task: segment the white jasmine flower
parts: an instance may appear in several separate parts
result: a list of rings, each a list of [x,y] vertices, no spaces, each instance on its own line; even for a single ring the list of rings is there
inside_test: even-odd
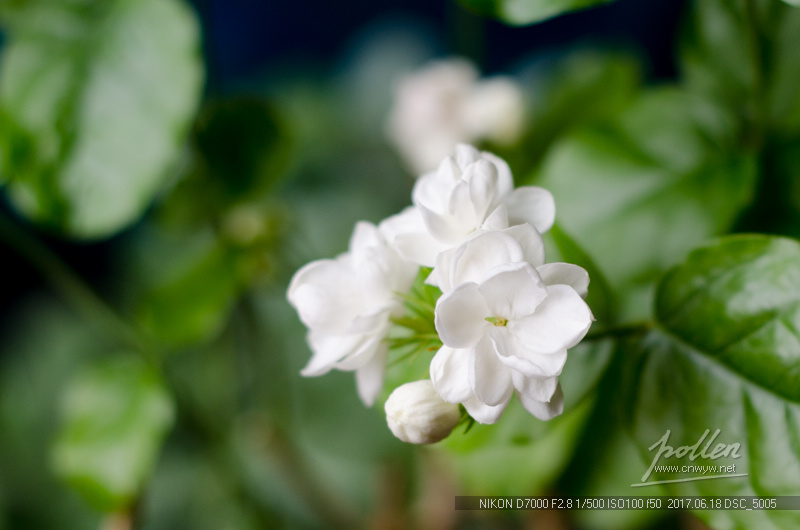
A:
[[[473,64],[463,59],[453,59],[445,61],[438,61],[401,80],[396,89],[395,102],[388,121],[387,133],[390,139],[398,148],[413,171],[418,174],[434,169],[441,159],[449,153],[454,145],[460,142],[473,142],[488,140],[503,144],[511,143],[517,139],[522,131],[525,113],[524,100],[520,87],[513,79],[506,77],[496,77],[481,81],[477,70]]]
[[[576,345],[585,335],[594,319],[582,297],[588,285],[588,275],[578,266],[566,264],[541,264],[544,254],[536,249],[535,228],[524,225],[509,232],[493,231],[477,235],[465,243],[440,265],[449,267],[447,272],[440,271],[439,278],[446,278],[452,288],[437,301],[435,312],[435,325],[443,346],[434,357],[430,370],[433,385],[443,399],[452,403],[462,403],[476,420],[485,423],[495,423],[515,392],[528,412],[542,419],[549,419],[562,411],[563,402],[558,390],[558,379],[567,357],[567,349]]]
[[[438,442],[447,437],[461,420],[458,405],[444,401],[436,392],[430,380],[421,380],[402,385],[393,391],[386,402],[385,409],[388,425],[395,436],[405,442],[417,444],[429,444]]]
[[[406,259],[427,267],[433,267],[439,254],[462,243],[479,229],[496,230],[527,222],[543,234],[552,227],[555,216],[555,205],[552,195],[543,188],[528,186],[515,189],[510,169],[503,160],[490,153],[481,152],[466,144],[456,146],[456,156],[444,158],[438,170],[421,177],[416,183],[411,196],[418,212],[408,211],[404,217],[405,229],[393,230],[393,242]]]
[[[388,343],[384,339],[391,325],[390,317],[402,315],[402,305],[395,293],[408,291],[418,268],[403,260],[386,241],[383,233],[371,223],[358,222],[350,239],[349,251],[332,260],[320,260],[308,264],[296,272],[290,284],[287,295],[289,301],[297,310],[301,320],[309,329],[307,338],[314,355],[301,373],[306,376],[322,375],[333,369],[356,371],[358,391],[363,402],[370,406],[382,388]]]

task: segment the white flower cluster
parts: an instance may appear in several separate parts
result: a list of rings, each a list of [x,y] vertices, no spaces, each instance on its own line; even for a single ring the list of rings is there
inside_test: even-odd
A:
[[[482,153],[467,145],[458,145],[455,156],[444,158],[437,171],[421,176],[413,189],[413,206],[375,226],[358,222],[348,252],[335,259],[312,262],[296,272],[288,291],[288,298],[309,330],[308,341],[315,354],[302,373],[309,376],[320,375],[332,369],[356,370],[360,397],[370,406],[381,391],[388,347],[386,339],[392,320],[404,312],[399,293],[407,293],[420,266],[433,267],[426,283],[438,286],[442,293],[435,306],[435,327],[442,345],[430,363],[430,381],[441,406],[435,407],[429,389],[414,383],[396,389],[402,396],[386,402],[387,417],[395,435],[412,443],[432,443],[442,438],[443,424],[454,428],[452,404],[460,404],[479,423],[495,423],[515,393],[525,408],[538,418],[547,420],[563,412],[563,397],[557,380],[567,359],[567,351],[584,337],[594,319],[585,301],[589,280],[587,272],[578,266],[564,263],[546,263],[542,234],[554,223],[555,207],[551,194],[540,187],[514,188],[511,172],[506,163],[490,153]]]
[[[387,134],[390,141],[396,146],[411,169],[418,173],[430,171],[460,142],[473,143],[487,139],[500,144],[512,144],[522,133],[525,114],[525,103],[521,88],[512,78],[501,75],[481,80],[478,70],[472,63],[464,59],[456,58],[434,62],[400,80],[396,87],[394,105],[387,124]]]

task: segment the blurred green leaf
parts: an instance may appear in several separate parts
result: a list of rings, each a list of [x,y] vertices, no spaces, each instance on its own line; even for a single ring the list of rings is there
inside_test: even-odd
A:
[[[290,143],[287,130],[275,108],[264,100],[253,98],[238,98],[212,103],[201,112],[193,133],[192,143],[196,157],[193,165],[161,206],[161,217],[168,221],[189,223],[217,222],[231,210],[243,204],[257,201],[274,188],[285,175],[290,159]]]
[[[655,309],[659,327],[628,349],[630,374],[639,383],[630,386],[630,394],[626,399],[635,438],[646,461],[653,462],[658,447],[651,449],[669,430],[668,445],[674,448],[695,444],[705,431],[720,431],[715,443],[738,444],[740,458],[698,459],[694,464],[735,465],[735,473],[744,473],[745,477],[668,484],[669,493],[683,495],[800,495],[800,287],[800,244],[795,240],[764,236],[731,236],[691,253],[686,262],[668,273],[658,287]],[[701,511],[696,514],[715,527],[760,528],[790,528],[800,524],[798,512],[738,511]],[[670,480],[687,476],[655,472],[647,478],[644,468],[636,481]],[[658,464],[675,464],[680,460],[663,457]]]
[[[171,0],[51,1],[25,1],[7,18],[9,39],[0,65],[0,112],[6,115],[8,137],[0,139],[6,151],[26,152],[22,162],[8,156],[3,168],[13,204],[27,215],[48,226],[80,238],[96,238],[111,235],[136,220],[164,184],[170,164],[175,163],[200,94],[202,71],[199,53],[199,34],[195,18],[181,2]]]
[[[797,37],[800,33],[800,10],[774,0],[751,0],[736,2],[725,0],[698,0],[690,4],[691,15],[683,36],[681,49],[682,67],[687,86],[719,101],[741,117],[747,128],[743,133],[754,134],[753,128],[790,132],[800,132],[800,100],[797,96],[797,87],[800,83],[800,56]]]
[[[173,423],[174,411],[172,400],[156,373],[141,361],[132,357],[118,357],[88,367],[67,388],[63,402],[63,426],[53,448],[53,463],[57,474],[71,484],[91,504],[101,511],[117,511],[130,508],[140,493],[155,464],[164,436]]]
[[[110,345],[81,319],[51,298],[32,297],[17,306],[7,319],[0,322],[0,450],[0,501],[2,505],[0,516],[11,529],[46,530],[62,526],[66,520],[78,528],[98,528],[100,518],[76,495],[71,495],[68,487],[54,479],[48,456],[52,440],[57,431],[58,405],[66,383],[87,359],[105,353]]]
[[[514,25],[524,25],[542,21],[568,12],[608,2],[612,0],[460,0],[463,5],[485,15],[497,18],[504,22]]]
[[[610,123],[581,130],[555,146],[545,161],[537,183],[551,190],[556,200],[559,223],[594,260],[622,302],[620,318],[641,318],[648,313],[649,288],[654,280],[680,256],[708,237],[728,230],[739,213],[752,200],[755,172],[754,158],[736,150],[727,116],[705,102],[674,89],[659,89],[646,93],[630,108]]]
[[[210,339],[219,334],[228,318],[231,308],[241,288],[236,253],[228,251],[225,247],[213,243],[196,251],[191,260],[185,260],[180,268],[165,269],[159,273],[149,287],[142,292],[138,302],[137,317],[146,331],[161,343],[177,347]]]
[[[457,477],[465,494],[519,495],[521,491],[528,495],[542,494],[566,466],[578,441],[578,437],[591,409],[591,402],[586,402],[567,414],[546,422],[533,418],[514,397],[497,425],[476,424],[465,434],[458,429],[438,446],[446,451],[447,461]]]
[[[517,183],[524,186],[530,178],[532,169],[538,167],[551,145],[569,132],[588,124],[615,116],[633,102],[639,93],[642,75],[639,61],[632,57],[619,53],[590,50],[575,51],[559,58],[551,68],[546,66],[544,72],[536,75],[536,85],[532,92],[530,127],[525,137],[518,143],[525,148],[513,147],[504,151],[502,146],[491,146],[491,150],[503,156],[514,170]]]

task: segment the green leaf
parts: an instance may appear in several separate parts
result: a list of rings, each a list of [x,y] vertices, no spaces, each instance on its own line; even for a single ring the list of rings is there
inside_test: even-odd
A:
[[[68,386],[63,401],[63,426],[53,448],[53,462],[56,473],[71,484],[90,504],[101,511],[117,511],[129,508],[135,502],[153,469],[164,437],[173,423],[174,407],[170,396],[155,372],[136,357],[118,357],[89,367]]]
[[[211,339],[219,334],[227,320],[231,309],[242,287],[239,275],[237,254],[212,241],[193,250],[178,242],[177,247],[191,253],[188,259],[184,258],[178,266],[160,270],[150,284],[140,295],[136,312],[137,319],[148,333],[160,342],[173,347],[178,347]]]
[[[708,237],[728,230],[741,210],[752,199],[755,171],[754,158],[738,151],[730,132],[727,116],[705,102],[674,89],[665,88],[645,93],[633,106],[609,123],[583,129],[555,146],[543,166],[537,183],[551,190],[556,200],[559,224],[594,260],[622,302],[620,319],[640,319],[648,311],[651,283],[680,256]]]
[[[200,113],[192,137],[192,145],[195,155],[194,163],[161,207],[160,217],[172,221],[200,223],[211,221],[216,222],[242,205],[256,203],[270,192],[285,175],[291,149],[285,126],[276,110],[265,100],[239,97],[210,104]]]
[[[746,134],[753,134],[752,128],[763,128],[785,132],[800,133],[800,102],[796,88],[800,82],[800,57],[797,52],[797,36],[800,32],[800,10],[774,0],[751,0],[734,2],[726,0],[702,0],[691,3],[691,14],[681,42],[681,63],[687,86],[727,105],[730,110],[742,118]]]
[[[557,57],[552,64],[546,62],[542,72],[537,72],[536,83],[532,91],[530,126],[525,137],[519,143],[524,149],[517,147],[490,146],[490,150],[499,154],[513,167],[518,185],[525,185],[530,178],[532,169],[539,166],[551,145],[565,135],[583,126],[615,116],[629,105],[639,93],[642,74],[640,64],[635,58],[619,53],[590,49],[573,51],[566,55]]]
[[[592,404],[587,402],[560,417],[544,422],[533,417],[524,409],[517,399],[513,398],[500,421],[494,425],[475,424],[466,435],[458,429],[436,448],[441,448],[445,454],[446,460],[454,471],[465,494],[518,495],[522,490],[528,495],[543,494],[567,464],[578,441],[582,426],[587,418]]]
[[[658,452],[659,441],[669,431],[666,443],[673,448],[694,445],[708,430],[704,444],[719,430],[714,446],[739,444],[735,450],[714,460],[701,455],[692,463],[688,455],[683,458],[662,456],[657,464],[736,465],[733,473],[747,476],[667,484],[670,493],[684,495],[800,495],[800,286],[800,245],[797,241],[772,236],[731,236],[691,253],[685,263],[670,271],[657,288],[656,315],[659,327],[629,348],[629,372],[623,384],[631,393],[627,400],[632,429],[640,451],[651,466]],[[714,527],[767,528],[796,527],[800,522],[798,512],[744,511],[702,511],[697,513]],[[644,468],[641,476],[632,477],[632,483],[689,478],[697,474],[653,472],[648,478]]]
[[[525,25],[539,22],[572,11],[606,3],[612,0],[460,0],[463,5],[482,14],[493,17],[512,25]]]
[[[0,67],[0,112],[6,115],[12,134],[0,141],[27,152],[25,159],[16,164],[13,157],[2,168],[12,202],[26,215],[50,227],[79,238],[96,238],[109,236],[137,220],[163,186],[171,165],[175,163],[200,95],[202,72],[199,54],[199,33],[196,21],[188,9],[178,0],[137,0],[75,1],[67,2],[27,2],[9,18],[8,39]]]

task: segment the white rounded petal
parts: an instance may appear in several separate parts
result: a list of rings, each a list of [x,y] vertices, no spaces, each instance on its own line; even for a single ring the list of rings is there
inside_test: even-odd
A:
[[[590,309],[574,289],[565,285],[547,286],[547,296],[537,307],[533,314],[524,318],[510,322],[508,327],[519,343],[525,345],[528,350],[545,354],[555,353],[560,350],[570,348],[578,343],[585,335],[591,325],[593,318]]]
[[[430,376],[434,387],[441,398],[452,403],[460,403],[468,399],[473,393],[469,383],[469,349],[454,349],[447,346],[442,346],[433,358],[430,365]]]
[[[508,219],[507,208],[501,204],[494,209],[487,217],[482,224],[480,228],[486,231],[500,231],[508,228]]]
[[[460,421],[460,412],[457,405],[443,401],[433,388],[430,380],[423,380],[404,384],[394,390],[386,401],[385,408],[388,426],[396,437],[408,443],[421,444],[435,443],[447,437]]]
[[[427,267],[433,267],[440,252],[448,248],[448,245],[437,240],[427,232],[427,228],[422,231],[413,233],[398,234],[394,239],[394,246],[400,256],[404,259],[415,264]]]
[[[349,242],[349,251],[355,253],[367,248],[379,247],[385,245],[385,243],[377,227],[371,223],[364,221],[358,221],[355,226]]]
[[[469,380],[475,394],[480,401],[488,405],[494,406],[508,400],[513,391],[513,387],[511,379],[511,370],[498,359],[496,351],[489,337],[485,334],[471,351],[471,356],[469,366]]]
[[[523,253],[519,243],[512,237],[501,232],[486,232],[467,241],[458,248],[453,258],[450,274],[450,285],[458,285],[465,282],[479,282],[483,280],[488,271],[498,266],[513,262],[519,262],[523,260]]]
[[[441,214],[429,209],[422,205],[417,205],[421,213],[428,232],[432,237],[441,242],[451,245],[456,245],[464,239],[470,232],[464,229],[456,224],[455,219],[449,214]]]
[[[482,424],[493,424],[498,421],[508,404],[511,396],[503,402],[495,406],[488,405],[482,402],[474,395],[470,398],[462,403],[467,411],[473,419]]]
[[[479,224],[484,218],[476,216],[475,210],[470,193],[470,184],[467,180],[462,180],[453,187],[448,206],[448,211],[452,216],[453,222],[459,229],[460,233],[467,234],[475,230]]]
[[[452,290],[454,286],[451,284],[450,277],[452,266],[452,262],[456,249],[452,248],[443,251],[439,253],[436,259],[436,264],[431,273],[426,280],[427,284],[439,287],[442,292],[446,293]]]
[[[391,311],[391,307],[381,307],[370,312],[366,312],[361,314],[351,321],[346,331],[347,334],[364,334],[375,333],[385,326],[388,322]]]
[[[477,219],[476,228],[487,216],[490,212],[490,207],[494,204],[497,193],[498,178],[496,166],[487,160],[480,160],[475,163],[470,165],[465,172],[464,179],[468,181],[470,201],[474,214],[475,219]]]
[[[413,205],[407,207],[400,212],[385,219],[379,223],[378,229],[383,237],[389,244],[393,244],[396,237],[402,234],[416,233],[425,231],[425,226],[421,214],[417,208]]]
[[[516,390],[519,395],[524,395],[530,400],[542,402],[549,402],[553,396],[559,383],[558,377],[538,378],[526,377],[517,371],[512,374],[512,380]]]
[[[478,161],[481,157],[481,153],[474,147],[470,145],[462,143],[458,143],[455,148],[455,161],[462,171],[466,169],[471,164]]]
[[[499,266],[491,270],[488,277],[480,284],[478,289],[489,308],[490,314],[485,316],[499,317],[509,320],[521,318],[531,314],[547,295],[546,287],[539,275],[531,264],[522,262],[523,263],[511,263]]]
[[[525,409],[535,417],[541,420],[547,421],[563,413],[564,404],[563,393],[559,384],[549,402],[544,402],[531,399],[524,394],[518,393],[519,398]]]
[[[567,358],[567,350],[563,349],[551,354],[544,354],[527,349],[524,343],[520,343],[510,330],[506,327],[493,327],[489,329],[489,336],[498,354],[498,358],[503,364],[527,377],[545,378],[560,375]]]
[[[379,348],[368,362],[356,370],[356,380],[359,397],[366,406],[372,406],[375,400],[380,393],[383,386],[388,349],[383,342],[383,346]]]
[[[554,285],[561,284],[571,286],[583,299],[587,296],[590,279],[586,270],[579,266],[567,263],[547,263],[536,268],[546,285]]]
[[[359,350],[367,341],[367,337],[363,335],[331,335],[312,330],[307,335],[307,340],[314,354],[307,364],[301,371],[302,375],[308,377],[323,375],[335,367],[336,363],[348,355]]]
[[[541,234],[548,231],[553,225],[555,218],[555,202],[551,193],[543,188],[530,186],[525,186],[516,189],[503,198],[503,203],[507,206],[510,224],[514,225],[524,223],[532,224]]]
[[[343,333],[352,321],[362,310],[364,305],[359,295],[357,279],[351,267],[351,255],[345,254],[334,260],[321,260],[312,262],[299,269],[292,278],[287,294],[288,299],[298,312],[300,319],[307,327],[330,333]]]
[[[545,263],[545,246],[542,236],[536,228],[529,224],[525,223],[509,227],[503,230],[504,233],[514,238],[521,246],[523,253],[523,261],[531,263],[535,268]]]
[[[509,166],[503,159],[489,152],[484,152],[480,153],[483,158],[493,163],[497,170],[498,174],[497,195],[498,199],[504,198],[514,190],[514,185],[513,176]]]
[[[350,352],[344,357],[336,363],[335,368],[340,370],[349,371],[357,370],[369,362],[374,357],[384,351],[387,347],[387,342],[384,340],[389,329],[389,324],[387,323],[384,328],[371,334],[363,334],[364,340],[358,347]]]
[[[461,171],[455,161],[452,157],[447,157],[441,162],[437,171],[428,173],[419,178],[416,182],[412,191],[412,198],[414,203],[418,205],[423,205],[427,208],[441,213],[445,212],[453,186],[461,179]]]
[[[488,313],[488,309],[479,292],[476,283],[466,283],[439,297],[435,309],[435,326],[440,338],[445,345],[455,348],[469,348],[477,343],[489,323],[484,320]]]

